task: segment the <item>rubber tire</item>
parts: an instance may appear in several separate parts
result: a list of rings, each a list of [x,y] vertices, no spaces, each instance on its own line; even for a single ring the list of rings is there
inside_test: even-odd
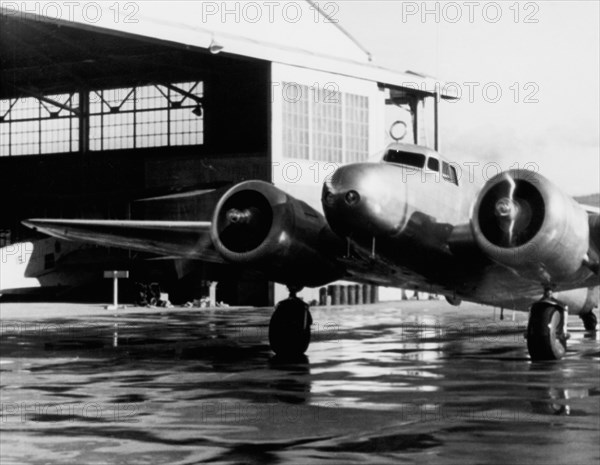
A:
[[[580,315],[580,319],[583,321],[584,327],[586,331],[596,331],[597,327],[597,323],[598,323],[596,315],[591,311],[584,315]]]
[[[279,356],[287,358],[300,357],[305,353],[310,343],[312,318],[307,304],[303,301],[297,298],[290,298],[280,302],[276,307],[269,324],[269,342],[272,350]]]
[[[558,360],[562,359],[566,352],[566,339],[563,334],[563,312],[555,306],[549,305],[544,306],[539,306],[531,310],[527,331],[527,345],[530,356],[533,361]]]

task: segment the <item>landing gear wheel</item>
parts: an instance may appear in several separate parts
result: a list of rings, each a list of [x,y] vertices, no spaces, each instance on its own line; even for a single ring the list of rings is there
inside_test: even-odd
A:
[[[580,319],[583,321],[584,327],[586,331],[594,331],[596,330],[598,321],[596,315],[591,311],[583,315],[580,315]]]
[[[535,361],[550,360],[558,360],[562,358],[566,351],[566,335],[564,329],[564,312],[555,306],[548,304],[537,304],[531,309],[527,331],[527,346],[531,359]]]
[[[303,355],[309,346],[310,341],[312,318],[307,305],[304,301],[294,297],[282,301],[276,306],[269,325],[269,340],[271,348],[277,355],[288,358],[299,357]]]

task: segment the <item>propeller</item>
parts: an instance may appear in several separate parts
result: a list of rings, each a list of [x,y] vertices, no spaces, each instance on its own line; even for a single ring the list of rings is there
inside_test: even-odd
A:
[[[490,242],[501,247],[511,248],[521,246],[532,238],[540,228],[544,218],[544,204],[542,196],[536,188],[528,182],[519,179],[515,179],[508,173],[504,173],[503,178],[487,192],[480,205],[479,218],[482,232]]]
[[[253,191],[235,193],[223,206],[222,211],[218,216],[218,225],[219,235],[224,245],[231,250],[240,253],[249,251],[259,246],[268,234],[272,223],[272,210],[266,199],[260,193]]]
[[[245,225],[250,225],[255,222],[260,215],[260,212],[257,208],[252,207],[241,210],[236,208],[232,208],[227,211],[225,216],[230,224]]]

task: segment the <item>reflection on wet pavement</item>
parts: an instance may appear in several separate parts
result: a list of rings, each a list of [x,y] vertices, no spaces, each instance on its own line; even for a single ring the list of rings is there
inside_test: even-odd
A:
[[[92,316],[1,319],[1,464],[192,463],[505,463],[599,463],[600,382],[599,377],[600,344],[596,334],[584,332],[577,318],[570,320],[572,335],[565,361],[532,364],[527,357],[523,336],[526,315],[518,313],[516,321],[493,321],[491,309],[468,304],[456,309],[437,302],[409,302],[366,307],[313,309],[313,341],[305,359],[280,360],[272,356],[267,344],[267,326],[271,309],[185,310],[145,313],[142,308],[116,317],[101,308]]]

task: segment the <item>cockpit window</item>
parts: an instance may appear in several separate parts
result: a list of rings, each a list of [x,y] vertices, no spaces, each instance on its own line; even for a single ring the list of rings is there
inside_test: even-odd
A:
[[[429,159],[428,157],[427,165],[428,169],[434,171],[439,172],[439,160],[438,160],[435,158],[430,157]]]
[[[395,163],[418,168],[423,168],[425,164],[425,155],[417,153],[407,152],[392,150],[388,150],[384,157],[384,161],[392,163]]]
[[[446,162],[442,162],[442,176],[445,180],[454,184],[458,186],[458,179],[455,167],[454,167],[450,165]]]

